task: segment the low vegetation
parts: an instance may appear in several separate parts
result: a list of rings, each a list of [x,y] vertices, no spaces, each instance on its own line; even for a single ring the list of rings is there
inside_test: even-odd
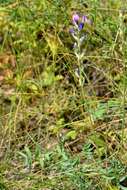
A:
[[[127,59],[127,12],[126,3],[121,0],[114,1],[112,0],[46,0],[4,0],[0,0],[0,128],[0,190],[88,190],[123,190],[127,189],[127,102],[127,93],[126,89],[127,81],[127,73],[126,69]],[[73,30],[78,24],[79,20],[84,23],[78,29],[78,38],[84,36],[81,46],[76,41],[75,34]]]

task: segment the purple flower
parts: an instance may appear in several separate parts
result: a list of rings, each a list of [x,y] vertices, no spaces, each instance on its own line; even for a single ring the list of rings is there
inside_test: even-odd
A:
[[[83,15],[82,18],[82,22],[86,22],[88,20],[87,17],[88,16]]]
[[[87,16],[83,15],[82,17],[82,21],[83,23],[92,24],[91,20],[90,19],[89,20]]]
[[[82,30],[84,26],[84,23],[79,23],[78,28],[80,29],[78,30]]]
[[[72,34],[74,34],[74,32],[75,32],[73,28],[72,28],[68,31]]]
[[[73,36],[76,40],[76,34],[78,28],[78,32],[79,31],[83,30],[85,24],[92,24],[91,19],[90,21],[86,15],[84,15],[80,16],[80,15],[76,13],[72,15],[72,22],[74,26],[74,28],[71,28],[69,31]]]
[[[74,24],[76,23],[77,24],[80,18],[78,14],[75,14],[72,16],[72,20]]]

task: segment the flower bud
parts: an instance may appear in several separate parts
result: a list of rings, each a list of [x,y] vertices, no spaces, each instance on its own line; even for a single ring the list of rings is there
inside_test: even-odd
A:
[[[72,17],[72,20],[74,24],[77,24],[80,18],[78,14],[74,14]]]

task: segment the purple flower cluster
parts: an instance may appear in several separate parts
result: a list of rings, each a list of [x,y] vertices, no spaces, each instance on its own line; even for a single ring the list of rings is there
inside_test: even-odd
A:
[[[83,65],[83,62],[84,56],[86,52],[85,50],[85,46],[82,45],[85,45],[85,40],[87,39],[87,35],[88,35],[86,31],[85,33],[84,27],[87,27],[87,25],[92,25],[91,20],[88,19],[87,16],[83,15],[82,16],[76,13],[74,14],[73,14],[72,18],[72,22],[73,26],[70,30],[70,32],[73,38],[74,38],[74,42],[73,47],[74,53],[77,59],[77,68],[75,70],[75,74],[78,78],[79,80],[79,84],[82,85],[83,85],[84,81],[84,77],[83,72],[84,72],[83,67],[84,69]]]
[[[80,31],[84,28],[85,23],[90,24],[91,24],[91,21],[86,17],[88,16],[82,15],[84,16],[80,16],[76,13],[77,14],[73,14],[72,18],[72,22],[73,24],[76,28],[77,29]],[[72,29],[74,28],[70,29],[70,33],[74,33],[74,29]]]

